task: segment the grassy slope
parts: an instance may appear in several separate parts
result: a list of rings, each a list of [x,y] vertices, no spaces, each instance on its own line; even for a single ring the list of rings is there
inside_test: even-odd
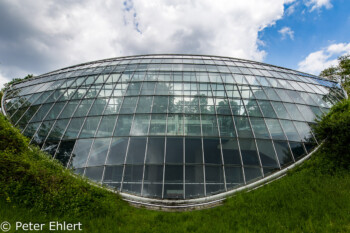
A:
[[[336,168],[327,160],[325,154],[329,152],[324,148],[317,152],[313,158],[291,172],[285,177],[256,190],[246,193],[241,193],[228,199],[223,206],[205,210],[179,213],[170,213],[133,208],[117,196],[102,189],[90,186],[84,179],[72,177],[69,171],[64,170],[58,163],[52,161],[43,153],[33,146],[27,149],[28,141],[0,115],[0,208],[0,222],[6,220],[12,223],[16,221],[46,222],[54,220],[73,222],[82,221],[84,232],[226,232],[230,231],[255,232],[350,232],[350,173],[348,169]]]

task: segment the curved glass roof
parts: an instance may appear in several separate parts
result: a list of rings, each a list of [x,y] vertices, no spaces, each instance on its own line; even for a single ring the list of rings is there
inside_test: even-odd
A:
[[[315,117],[328,111],[331,106],[344,97],[344,93],[338,84],[318,77],[292,70],[256,62],[225,57],[192,55],[146,55],[116,58],[92,62],[66,68],[45,74],[12,86],[4,96],[4,109],[11,122],[43,150],[48,152],[65,166],[95,181],[105,184],[123,192],[156,199],[190,199],[209,196],[231,190],[261,179],[294,163],[312,150],[317,144],[310,127],[315,121]]]

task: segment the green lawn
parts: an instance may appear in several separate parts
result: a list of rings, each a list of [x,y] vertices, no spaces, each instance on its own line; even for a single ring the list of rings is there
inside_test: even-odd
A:
[[[312,156],[312,158],[280,179],[253,191],[240,193],[226,200],[224,205],[210,209],[187,212],[163,212],[131,207],[118,196],[103,189],[89,185],[85,179],[73,177],[70,172],[62,168],[58,163],[51,160],[42,152],[32,146],[28,150],[28,140],[9,124],[4,117],[0,115],[0,222],[7,221],[12,224],[12,233],[16,221],[38,223],[47,223],[56,220],[74,223],[82,222],[83,232],[350,232],[350,172],[347,166],[350,162],[346,159],[350,152],[345,150],[345,154],[337,155],[328,143],[324,143],[321,149]],[[338,143],[348,144],[349,133],[344,132],[342,137],[337,137]],[[349,127],[349,116],[346,121],[341,121],[343,128]],[[350,116],[350,111],[344,113]],[[338,157],[343,158],[338,161]],[[44,232],[48,232],[46,227]]]

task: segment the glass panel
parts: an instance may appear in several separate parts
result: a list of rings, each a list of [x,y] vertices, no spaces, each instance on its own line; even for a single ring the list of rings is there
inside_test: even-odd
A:
[[[253,92],[256,99],[268,100],[267,99],[269,98],[266,95],[264,91],[261,87],[251,87],[252,92]]]
[[[130,135],[139,135],[137,136],[143,135],[147,135],[149,126],[150,119],[150,115],[135,115],[131,130]]]
[[[110,149],[108,154],[106,164],[112,165],[117,164],[124,164],[125,158],[128,142],[128,138],[116,137],[118,138],[112,138]]]
[[[133,117],[132,115],[119,115],[116,126],[114,133],[114,136],[128,136],[130,132],[131,125]]]
[[[56,119],[59,114],[64,106],[65,106],[66,102],[61,102],[59,103],[55,103],[53,107],[51,108],[50,112],[46,115],[45,120],[51,120]],[[28,114],[27,112],[26,114]]]
[[[25,130],[24,129],[23,135],[29,138],[33,138],[32,137],[38,128],[40,124],[40,122],[36,122],[38,123],[32,123],[28,124]]]
[[[258,100],[258,102],[260,106],[262,112],[265,118],[266,117],[275,118],[277,117],[274,110],[271,105],[270,101],[266,101]]]
[[[69,122],[69,119],[65,119],[63,120],[57,120],[50,133],[47,138],[49,140],[59,140],[64,132]]]
[[[286,109],[283,104],[284,103],[278,102],[271,102],[272,105],[277,114],[278,117],[281,118],[286,119],[290,119],[290,117]]]
[[[281,167],[293,162],[292,154],[291,153],[289,149],[288,143],[283,141],[274,141],[274,143],[277,155],[278,156]]]
[[[183,117],[182,115],[174,114],[170,114],[168,115],[167,124],[167,134],[170,135],[183,135]]]
[[[68,102],[65,107],[61,113],[59,118],[70,118],[73,114],[75,110],[79,103],[79,101],[68,101]]]
[[[201,135],[201,131],[200,116],[198,115],[185,115],[185,123],[184,127],[185,133],[186,135],[199,136]]]
[[[300,105],[298,104],[296,105],[302,114],[305,120],[309,122],[315,122],[314,119],[315,121],[315,116],[314,114],[309,107],[305,105]]]
[[[262,138],[269,139],[270,137],[269,131],[267,129],[265,122],[263,118],[250,118],[250,119],[254,133],[256,138]]]
[[[167,112],[168,102],[168,97],[166,96],[154,96],[153,104],[152,113],[165,113]]]
[[[188,163],[203,163],[202,143],[202,142],[200,138],[185,138],[185,162]]]
[[[270,100],[278,101],[282,101],[281,100],[274,90],[275,89],[271,88],[270,88],[267,87],[263,88],[266,94]]]
[[[203,136],[218,136],[218,132],[216,116],[214,115],[202,115],[201,118],[202,128]]]
[[[283,102],[293,102],[292,100],[287,93],[286,90],[279,89],[275,89],[275,90]]]
[[[292,121],[282,120],[280,120],[282,127],[288,139],[288,140],[293,141],[299,141],[301,140],[299,135]]]
[[[118,116],[112,115],[110,116],[103,116],[97,132],[96,137],[108,137],[112,136],[115,123],[116,123],[117,117]]]
[[[76,110],[74,114],[74,117],[79,117],[86,116],[93,102],[93,100],[89,99],[87,100],[82,100],[80,104]]]
[[[174,198],[176,199],[183,198],[183,166],[181,165],[165,165],[165,169],[164,194],[164,198],[168,198],[170,199]]]
[[[72,119],[66,131],[64,137],[63,135],[63,139],[72,139],[77,138],[77,137],[79,133],[83,123],[84,123],[84,118],[75,118],[73,119]]]
[[[207,195],[209,194],[213,194],[224,191],[225,189],[223,174],[223,167],[221,166],[205,166],[205,173],[206,187],[206,191]]]
[[[285,106],[288,111],[289,115],[290,115],[292,120],[299,120],[304,121],[304,120],[301,114],[295,104],[284,103]]]
[[[262,177],[261,169],[257,167],[244,167],[244,171],[246,180],[246,182],[249,182],[258,178]]]
[[[144,82],[141,90],[141,95],[153,95],[155,87],[155,82]]]
[[[98,126],[99,122],[101,118],[102,117],[89,117],[88,119],[87,117],[81,132],[79,136],[79,138],[84,138],[93,137]]]
[[[220,131],[220,135],[223,137],[224,136],[232,137],[236,137],[236,134],[235,129],[233,123],[232,116],[220,116],[219,114],[218,119]]]
[[[244,180],[242,172],[242,167],[237,167],[225,166],[225,167],[226,185],[228,189],[235,187],[244,183]]]
[[[138,95],[140,91],[141,85],[141,83],[139,82],[135,82],[137,83],[130,83],[128,89],[126,93],[126,95]]]
[[[41,106],[41,107],[34,116],[31,120],[31,122],[40,121],[42,121],[47,114],[50,109],[51,108],[53,104],[52,103],[50,104],[45,104]],[[13,117],[11,119],[14,123]]]
[[[118,113],[120,106],[121,106],[122,98],[111,98],[108,103],[105,109],[104,113],[105,115],[110,114],[114,114]]]
[[[191,198],[201,196],[205,195],[204,194],[204,185],[203,187],[204,182],[203,167],[202,165],[198,166],[199,165],[191,165],[185,167],[185,181],[186,185],[185,190],[186,194],[186,198]]]
[[[249,117],[250,116],[262,117],[262,114],[258,105],[256,101],[254,100],[244,100],[244,103],[246,107]]]
[[[279,166],[276,158],[276,154],[274,149],[273,146],[272,141],[268,140],[257,140],[257,144],[261,161],[263,167],[264,166],[273,167],[278,168]]]
[[[142,195],[148,197],[155,197],[159,198],[162,197],[162,191],[163,171],[163,165],[145,165],[143,191]]]
[[[88,166],[95,166],[104,165],[105,163],[106,158],[111,139],[109,138],[104,138],[102,139],[95,139],[95,141],[93,143],[90,153],[88,162]]]
[[[280,125],[279,120],[275,119],[265,119],[267,125],[271,135],[272,139],[279,139],[284,140],[286,139],[283,131]]]
[[[96,99],[91,108],[88,115],[91,116],[98,115],[102,115],[103,112],[108,101],[108,99]]]
[[[307,153],[304,148],[302,144],[303,143],[295,142],[289,142],[291,150],[295,159],[296,160],[297,160],[305,156]]]
[[[256,147],[253,139],[239,139],[240,146],[243,162],[244,165],[260,165]]]
[[[182,164],[184,159],[183,150],[183,138],[173,138],[169,137],[167,138],[166,147],[166,163],[180,163]]]
[[[233,114],[236,115],[246,116],[247,115],[245,107],[243,103],[243,100],[234,99],[230,99],[230,102]]]
[[[140,96],[138,103],[137,110],[136,108],[136,113],[150,113],[151,111],[152,104],[153,98],[153,97]]]
[[[202,114],[215,114],[215,106],[213,98],[207,97],[200,97],[199,102],[200,106],[200,110]]]
[[[247,117],[235,117],[234,120],[235,120],[235,124],[237,129],[238,137],[252,138],[253,136],[248,119]]]
[[[125,165],[124,178],[123,183],[122,190],[128,192],[139,194],[141,193],[141,184],[143,173],[143,165]]]
[[[92,145],[93,139],[79,139],[81,140],[77,140],[75,147],[73,151],[71,160],[70,165],[73,169],[76,168],[80,168],[85,166],[87,160],[91,145]]]
[[[129,164],[142,164],[144,163],[144,159],[146,146],[146,138],[142,137],[136,138],[137,137],[134,137],[130,138],[129,148],[128,151],[126,163]]]
[[[104,178],[104,182],[105,182],[110,184],[108,185],[113,185],[109,183],[111,183],[114,182],[118,183],[121,182],[122,178],[123,168],[123,166],[106,166],[105,169]]]
[[[241,165],[240,153],[239,152],[238,144],[236,139],[221,139],[223,156],[225,165],[230,164]]]
[[[146,163],[151,164],[163,164],[164,162],[164,156],[165,142],[165,138],[154,138],[150,137],[149,139],[148,137],[148,142],[146,158]]]
[[[54,122],[55,121],[46,121],[42,123],[38,130],[34,135],[32,139],[32,141],[39,145],[39,147],[41,147],[44,141],[52,126]]]
[[[124,97],[124,100],[122,105],[120,109],[120,113],[134,113],[135,111],[135,109],[138,97]]]
[[[103,168],[104,167],[87,167],[85,171],[85,177],[89,178],[91,180],[98,182],[100,182],[102,178]]]
[[[304,142],[314,141],[313,134],[312,136],[311,129],[307,123],[303,122],[294,122],[295,125],[298,131],[300,136]]]
[[[165,115],[159,115],[153,114],[151,115],[152,117],[149,132],[150,135],[165,135],[166,125],[166,117],[168,117],[164,114]]]
[[[221,149],[220,140],[218,139],[203,139],[204,157],[206,165],[207,164],[222,164],[221,153]]]
[[[55,159],[56,159],[61,162],[64,167],[67,165],[71,155],[73,149],[75,144],[75,141],[61,141],[60,145],[57,151],[56,152]]]

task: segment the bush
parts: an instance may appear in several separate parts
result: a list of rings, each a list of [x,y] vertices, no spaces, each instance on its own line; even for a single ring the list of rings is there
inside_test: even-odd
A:
[[[324,145],[322,148],[322,153],[321,153],[328,162],[334,165],[334,168],[341,168],[350,169],[350,104],[350,100],[349,99],[339,102],[321,119],[317,123],[313,128],[316,135],[319,141],[324,141]]]

